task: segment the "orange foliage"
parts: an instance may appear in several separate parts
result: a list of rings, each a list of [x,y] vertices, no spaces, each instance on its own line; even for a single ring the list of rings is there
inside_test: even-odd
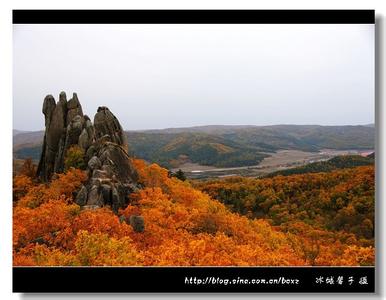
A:
[[[13,178],[13,201],[17,201],[18,200],[22,197],[26,195],[29,190],[33,187],[33,183],[31,178],[25,175],[18,175]]]
[[[132,231],[132,227],[124,223],[120,224],[118,217],[112,213],[110,209],[106,208],[101,208],[94,210],[87,210],[80,213],[72,220],[71,225],[63,229],[57,236],[56,245],[66,249],[72,249],[76,241],[78,232],[83,230],[93,234],[98,234],[102,233],[114,238],[122,238],[128,236]]]
[[[96,234],[91,234],[86,231],[79,231],[76,243],[76,254],[81,265],[95,265],[93,266],[102,265],[108,266],[125,265],[136,265],[141,264],[142,256],[136,251],[135,246],[132,245],[132,241],[129,237],[125,237],[118,239],[112,238],[105,234],[100,233]]]
[[[14,265],[167,265],[190,266],[200,265],[223,266],[237,265],[243,266],[266,265],[270,266],[339,264],[344,265],[364,265],[373,263],[374,255],[373,248],[357,246],[346,246],[347,235],[338,240],[328,232],[311,227],[303,222],[294,223],[285,229],[273,226],[266,220],[249,218],[232,212],[223,204],[213,199],[207,194],[193,188],[189,182],[167,177],[169,172],[155,164],[147,165],[142,161],[134,160],[141,182],[145,187],[137,193],[132,195],[132,203],[119,212],[121,219],[108,208],[101,208],[93,210],[81,210],[79,206],[72,202],[72,193],[80,186],[85,174],[78,170],[72,170],[54,180],[47,186],[20,182],[16,187],[26,193],[16,203],[14,210]],[[140,233],[134,231],[127,221],[131,215],[141,215],[145,221],[145,231]]]
[[[19,193],[21,189],[25,197],[17,198],[19,207],[23,206],[24,207],[34,208],[50,200],[58,200],[60,199],[72,202],[73,193],[86,179],[86,172],[72,168],[64,174],[58,174],[56,179],[53,179],[49,185],[43,184],[32,186],[32,181],[28,182],[26,181],[25,177],[16,176],[14,180],[14,194],[16,188]],[[25,186],[23,191],[23,180]]]
[[[23,247],[28,244],[42,241],[46,243],[51,244],[55,241],[57,234],[64,229],[71,226],[75,215],[79,213],[80,209],[78,205],[74,204],[68,204],[62,200],[50,200],[36,208],[32,208],[21,206],[14,207],[13,220],[13,244],[16,249]]]
[[[31,178],[35,178],[37,169],[36,165],[33,162],[31,158],[27,158],[29,159],[26,159],[21,167],[19,174],[19,175],[23,175]]]

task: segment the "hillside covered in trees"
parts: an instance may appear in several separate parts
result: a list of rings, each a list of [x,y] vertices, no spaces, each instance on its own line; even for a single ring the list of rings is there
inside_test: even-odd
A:
[[[199,132],[182,133],[175,129],[164,132],[164,136],[155,131],[152,139],[131,136],[129,140],[116,116],[105,106],[99,106],[92,120],[85,114],[76,93],[68,100],[65,92],[61,92],[57,102],[51,94],[44,97],[43,105],[45,128],[38,166],[30,159],[16,161],[13,180],[13,262],[15,266],[241,266],[374,265],[374,165],[357,166],[358,160],[343,159],[341,163],[335,162],[334,167],[341,168],[327,172],[283,176],[279,175],[262,179],[239,177],[206,181],[188,181],[182,171],[172,172],[157,164],[130,156],[129,145],[153,161],[161,161],[167,164],[184,154],[188,159],[207,164],[252,164],[266,156],[261,151],[273,150],[285,145],[289,147],[312,146],[308,151],[334,143],[335,147],[368,146],[372,138],[356,141],[356,136],[366,133],[369,127],[360,126],[326,127],[316,126],[284,127],[286,134],[280,133],[284,126],[264,128],[256,134],[256,127],[206,127]],[[259,138],[264,138],[269,144],[261,144]],[[16,133],[15,140],[26,133]],[[243,130],[234,135],[234,129]]]
[[[363,246],[374,246],[374,166],[363,166],[359,167],[339,170],[324,173],[307,173],[299,175],[283,176],[279,175],[271,178],[259,179],[236,177],[220,180],[213,180],[197,182],[193,185],[226,205],[231,210],[252,219],[263,219],[284,232],[308,235],[318,231],[318,240],[323,240],[323,236],[329,236],[345,242]]]
[[[187,161],[195,163],[217,167],[236,167],[257,165],[266,157],[275,151],[283,149],[291,150],[314,151],[325,149],[345,150],[350,149],[374,149],[374,127],[368,126],[327,126],[305,125],[276,125],[274,126],[207,126],[138,131],[126,131],[127,138],[130,142],[129,150],[131,155],[149,162],[154,162],[164,167],[175,168]],[[39,159],[44,132],[17,132],[14,136],[14,154],[16,158],[22,159],[31,158],[35,160]]]
[[[107,206],[95,209],[82,209],[74,200],[74,194],[86,179],[86,172],[79,169],[70,168],[63,174],[55,176],[49,184],[37,183],[33,176],[36,171],[30,161],[25,163],[20,174],[14,177],[14,202],[13,229],[14,265],[61,265],[65,266],[88,265],[188,265],[231,265],[248,266],[270,265],[275,266],[298,265],[374,265],[373,235],[374,213],[374,167],[363,167],[324,173],[262,179],[232,178],[225,180],[196,183],[194,188],[189,182],[168,176],[168,171],[155,164],[147,164],[139,159],[132,162],[139,175],[139,181],[143,188],[132,194],[130,203],[116,214]],[[145,221],[144,232],[136,232],[127,220],[134,215],[141,215]]]
[[[374,149],[374,127],[362,126],[333,126],[287,125],[276,125],[274,126],[205,126],[186,128],[179,128],[159,130],[137,131],[127,131],[128,140],[130,140],[130,153],[134,156],[150,162],[154,162],[168,168],[176,167],[188,160],[194,163],[218,167],[234,167],[258,165],[264,158],[276,151],[283,149],[316,152],[322,149],[335,149],[339,150],[356,149]]]

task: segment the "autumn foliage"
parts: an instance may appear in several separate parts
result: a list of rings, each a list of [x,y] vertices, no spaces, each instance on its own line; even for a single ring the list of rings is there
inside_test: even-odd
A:
[[[92,265],[120,265],[193,266],[197,265],[224,266],[236,265],[242,266],[333,265],[370,265],[374,263],[374,248],[370,245],[366,246],[358,240],[362,236],[340,230],[330,231],[320,226],[307,223],[304,218],[296,218],[289,222],[284,222],[283,226],[270,218],[263,218],[257,215],[253,216],[253,196],[247,206],[245,215],[232,211],[227,205],[216,200],[220,186],[236,190],[236,184],[231,181],[204,183],[198,188],[194,187],[187,181],[182,181],[175,177],[168,176],[168,171],[155,164],[148,165],[143,161],[135,159],[134,163],[144,188],[131,195],[131,203],[116,216],[108,206],[93,210],[83,210],[73,202],[75,192],[86,178],[85,172],[77,169],[70,169],[64,174],[57,175],[49,184],[38,184],[23,175],[14,177],[14,198],[13,229],[14,265],[61,265],[65,266]],[[133,215],[142,215],[145,221],[145,232],[135,232],[126,220]],[[268,201],[277,201],[274,183],[259,192],[267,196]],[[360,194],[363,182],[359,178],[349,187]],[[287,188],[301,189],[302,182],[294,180]]]
[[[299,175],[281,176],[260,179],[237,177],[221,180],[212,180],[200,182],[195,182],[194,186],[227,205],[232,211],[252,217],[266,220],[275,227],[288,234],[292,245],[311,264],[326,265],[372,265],[374,261],[374,201],[375,197],[374,166],[363,166],[350,169],[344,169],[323,173],[308,173]],[[358,256],[354,255],[353,249],[357,250]]]

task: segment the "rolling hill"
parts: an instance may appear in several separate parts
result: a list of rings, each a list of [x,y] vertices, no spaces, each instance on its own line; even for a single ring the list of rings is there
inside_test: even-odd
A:
[[[208,126],[145,131],[140,132],[131,131],[127,132],[132,154],[149,161],[156,162],[164,166],[169,167],[179,163],[183,163],[187,156],[190,161],[204,165],[210,165],[218,167],[232,167],[256,165],[266,156],[275,151],[284,149],[291,150],[316,151],[327,148],[340,150],[353,149],[370,149],[374,148],[375,132],[374,127],[358,126],[319,126],[313,125],[309,126],[295,125],[277,125],[275,126]]]
[[[130,142],[130,150],[133,155],[152,162],[156,162],[166,167],[176,167],[183,162],[190,161],[204,165],[209,165],[219,167],[229,167],[258,164],[262,159],[269,155],[259,152],[262,150],[244,143],[240,143],[224,138],[219,135],[210,134],[203,132],[162,133],[134,132],[128,132],[128,138]]]
[[[127,131],[131,154],[139,158],[158,163],[166,168],[177,167],[181,164],[188,161],[199,164],[220,167],[232,167],[256,165],[269,154],[281,149],[309,151],[311,152],[323,149],[335,149],[339,150],[352,149],[373,149],[375,140],[375,130],[373,126],[335,126],[301,125],[248,126],[235,126],[214,125],[183,128],[173,128],[156,130],[134,131]],[[40,155],[43,131],[27,132],[15,133],[13,142],[15,158],[23,159],[29,157],[38,160]]]

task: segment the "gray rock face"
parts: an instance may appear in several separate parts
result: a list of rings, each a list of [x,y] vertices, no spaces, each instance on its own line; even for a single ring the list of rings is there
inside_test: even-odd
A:
[[[87,188],[84,186],[82,186],[75,199],[75,201],[78,205],[82,206],[86,205],[87,201]]]
[[[81,106],[75,93],[74,94],[73,98],[68,101],[65,93],[61,92],[59,96],[59,100],[56,104],[54,97],[50,95],[46,96],[43,103],[43,107],[42,111],[45,116],[45,124],[46,128],[44,137],[42,153],[38,167],[37,174],[44,181],[49,181],[54,173],[59,173],[64,171],[64,158],[69,147],[78,144],[79,138],[83,128],[89,119],[84,118]],[[88,137],[89,141],[95,137]]]
[[[86,205],[95,205],[100,207],[103,206],[103,201],[100,189],[100,186],[96,185],[92,185],[88,192],[88,196]]]
[[[85,153],[84,158],[87,168],[88,179],[75,198],[75,202],[84,209],[94,208],[109,205],[116,214],[119,208],[125,208],[129,201],[129,194],[141,188],[138,184],[138,175],[128,154],[128,144],[126,136],[118,120],[107,107],[99,107],[94,119],[94,125],[87,115],[83,115],[82,107],[76,94],[67,102],[66,94],[62,91],[57,104],[50,94],[44,100],[43,106],[46,128],[41,159],[38,168],[38,176],[44,181],[49,181],[55,173],[64,172],[64,161],[68,149],[74,145],[79,146]],[[139,220],[134,221],[139,231],[144,222]]]
[[[122,182],[129,183],[138,182],[138,175],[132,163],[130,158],[124,148],[114,143],[110,142],[104,142],[100,147],[98,152],[98,156],[100,160],[102,165],[101,169],[108,170],[114,174],[115,180]]]
[[[43,147],[40,161],[38,167],[38,176],[42,178],[45,181],[49,180],[55,171],[55,165],[61,154],[60,144],[61,140],[65,134],[67,106],[66,95],[62,92],[60,95],[60,99],[57,104],[51,95],[46,96],[43,103],[43,107],[42,111],[45,116],[45,121],[46,129],[43,143]]]
[[[79,138],[81,134],[83,128],[84,120],[80,115],[76,115],[78,116],[73,117],[71,121],[69,123],[66,130],[65,145],[66,150],[71,145],[77,145],[79,142]]]
[[[102,165],[101,162],[97,156],[93,156],[88,162],[88,166],[90,170],[100,169]]]
[[[102,143],[96,141],[93,145],[94,154],[88,162],[88,171],[90,175],[89,179],[90,191],[91,195],[87,201],[87,205],[99,205],[96,203],[102,203],[102,205],[110,205],[113,211],[117,213],[119,208],[125,207],[129,201],[129,196],[137,187],[138,175],[132,164],[131,158],[128,155],[120,145],[106,141]],[[100,188],[96,191],[95,187]]]
[[[79,101],[76,93],[73,93],[73,98],[68,101],[67,106],[68,110],[67,115],[67,121],[70,122],[76,116],[83,116],[83,113],[82,108]]]
[[[90,146],[88,133],[87,133],[86,129],[83,129],[79,137],[78,142],[79,146],[83,149],[87,149]]]
[[[128,151],[128,144],[126,135],[125,135],[121,126],[118,120],[110,111],[107,107],[102,106],[98,108],[97,112],[94,118],[95,135],[97,139],[102,138],[106,135],[110,137],[110,141],[123,147],[126,152]]]
[[[51,95],[47,95],[44,100],[43,104],[43,108],[42,111],[45,116],[45,125],[47,128],[49,127],[52,115],[53,112],[56,106],[56,103],[53,96]]]

